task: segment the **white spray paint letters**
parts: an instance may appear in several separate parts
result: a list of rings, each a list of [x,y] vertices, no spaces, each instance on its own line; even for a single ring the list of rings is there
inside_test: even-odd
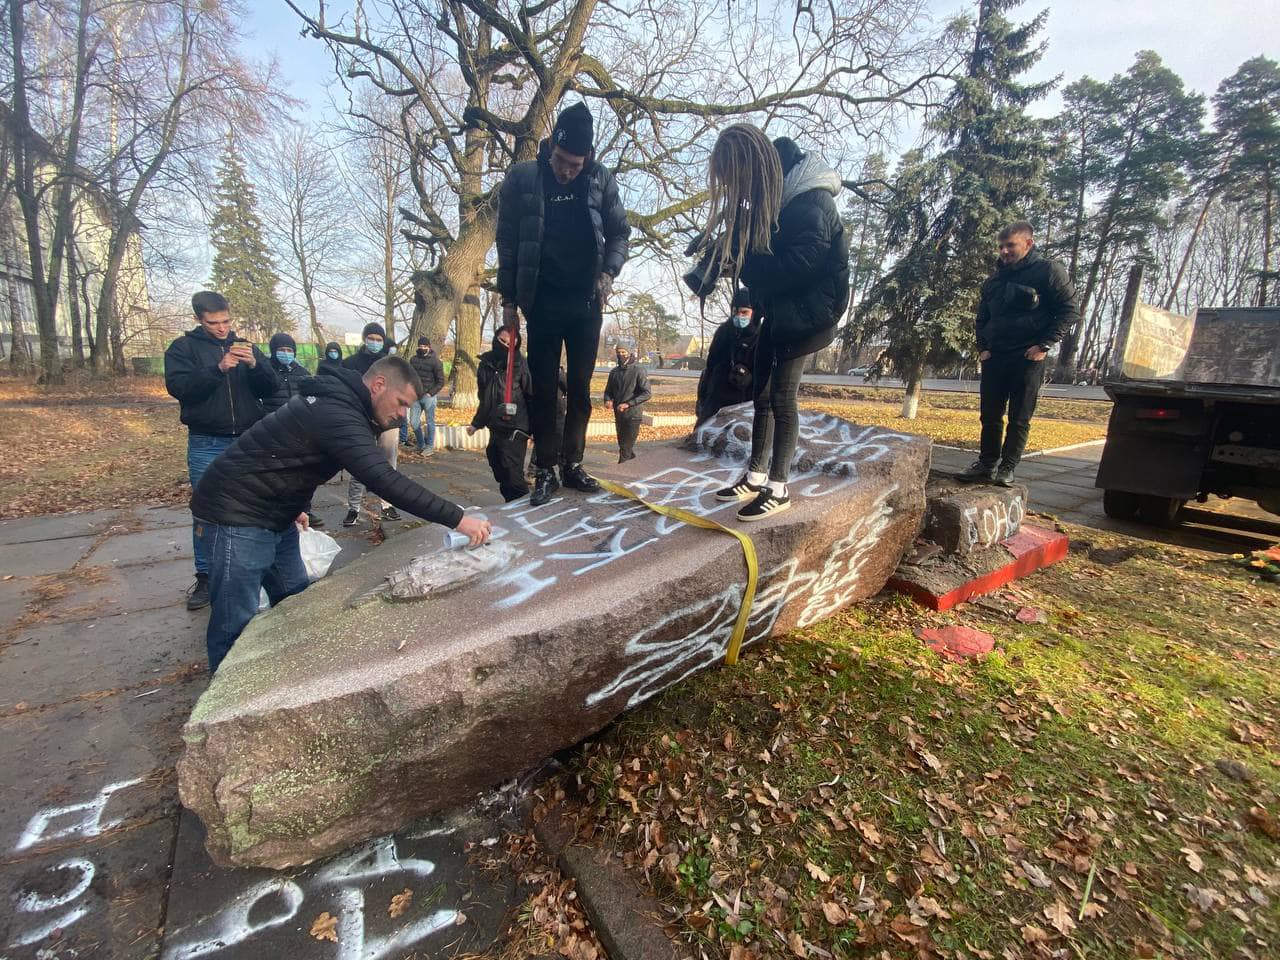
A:
[[[989,547],[1014,535],[1019,531],[1025,514],[1025,509],[1021,495],[1016,495],[1010,502],[998,501],[981,508],[971,507],[965,509],[964,516],[966,522],[965,534],[969,547]]]
[[[436,870],[431,860],[399,857],[396,840],[389,836],[372,840],[319,867],[309,876],[277,877],[254,884],[211,915],[175,932],[163,951],[160,960],[189,960],[229,952],[248,957],[263,956],[262,947],[253,943],[256,937],[288,923],[303,930],[297,936],[305,936],[313,916],[329,910],[338,918],[335,960],[382,960],[397,957],[432,934],[455,924],[459,916],[456,910],[442,909],[421,915],[384,936],[371,936],[366,929],[367,918],[385,913],[386,902],[366,907],[364,885],[392,877],[403,877],[403,883],[425,893],[422,882]]]
[[[86,916],[91,908],[83,896],[88,892],[96,874],[95,863],[83,857],[72,857],[49,866],[46,872],[58,879],[63,893],[45,894],[29,890],[19,892],[15,898],[15,907],[19,920],[9,947],[19,947],[38,943],[57,931],[69,928]],[[121,820],[104,818],[107,806],[113,795],[141,782],[140,777],[106,785],[90,800],[65,806],[52,807],[39,811],[32,817],[14,848],[14,853],[33,851],[42,845],[72,837],[91,839],[119,825]]]

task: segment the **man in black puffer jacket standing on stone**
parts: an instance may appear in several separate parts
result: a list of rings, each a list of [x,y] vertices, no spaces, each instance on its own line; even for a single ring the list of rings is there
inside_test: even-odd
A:
[[[548,140],[540,145],[537,159],[516,164],[509,172],[501,188],[497,227],[498,290],[502,300],[504,327],[518,328],[517,308],[524,314],[528,332],[528,358],[534,393],[531,421],[535,450],[535,486],[529,502],[536,507],[549,501],[561,484],[585,492],[596,492],[600,485],[581,467],[591,409],[590,386],[602,323],[602,311],[627,256],[629,227],[613,174],[594,159],[592,116],[581,102],[562,111]],[[556,427],[557,373],[562,347],[567,356],[567,412],[562,432]],[[557,465],[563,461],[563,478],[557,478]]]
[[[981,437],[979,459],[956,478],[964,482],[992,482],[1001,486],[1011,486],[1026,444],[1043,377],[1044,361],[1050,349],[1079,318],[1079,301],[1067,269],[1061,262],[1047,259],[1035,249],[1031,224],[1020,220],[1003,228],[998,235],[1000,264],[982,286],[976,318],[976,340],[982,365],[980,388]],[[1007,409],[1007,431],[1004,422]]]
[[[618,345],[615,350],[616,366],[610,373],[604,393],[605,404],[614,411],[617,438],[619,445],[619,464],[635,458],[634,445],[639,433],[642,418],[641,405],[651,398],[651,392],[644,369],[638,364],[624,345]]]
[[[231,328],[232,321],[229,304],[221,294],[203,290],[192,297],[192,307],[198,326],[169,344],[164,356],[166,390],[180,402],[180,419],[189,429],[187,458],[190,482],[193,490],[211,463],[241,434],[264,416],[262,400],[274,393],[277,381],[268,361],[254,345],[237,336]],[[186,608],[193,611],[209,604],[209,567],[193,525],[195,581],[187,594]]]
[[[392,469],[376,440],[379,435],[396,428],[403,410],[421,396],[421,381],[403,358],[389,357],[373,363],[363,375],[347,368],[303,381],[299,395],[237,439],[207,471],[192,496],[191,507],[210,568],[211,615],[206,635],[210,670],[215,671],[258,608],[260,589],[265,589],[272,605],[306,588],[308,581],[299,551],[299,529],[307,527],[306,509],[317,487],[344,469],[381,497],[415,515],[466,534],[473,546],[487,541],[491,526]]]

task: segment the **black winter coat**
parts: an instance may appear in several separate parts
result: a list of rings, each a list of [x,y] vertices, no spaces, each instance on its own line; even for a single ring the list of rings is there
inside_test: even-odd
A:
[[[781,359],[814,353],[832,342],[837,324],[849,304],[849,244],[831,192],[817,187],[798,195],[781,210],[778,227],[771,237],[771,253],[748,253],[739,275],[750,291],[754,309],[762,315]]]
[[[335,372],[342,368],[342,360],[330,360],[327,355],[321,357],[317,365],[317,375]]]
[[[510,435],[513,431],[530,432],[529,408],[533,395],[531,376],[526,359],[517,347],[514,364],[511,402],[517,407],[514,416],[508,417],[504,411],[507,364],[507,349],[499,344],[495,338],[492,349],[481,355],[477,367],[477,388],[479,403],[471,424],[476,429],[488,428],[496,435]]]
[[[707,419],[724,407],[744,402],[753,399],[752,380],[756,347],[760,326],[757,321],[740,331],[730,320],[722,323],[716,330],[706,356],[706,365],[700,376],[697,393],[696,414],[699,421]]]
[[[1076,291],[1064,263],[1043,257],[1034,247],[1025,257],[1009,267],[1002,264],[982,285],[975,324],[978,350],[1001,354],[1021,353],[1031,346],[1039,346],[1047,350],[1059,341],[1079,318],[1080,306]]]
[[[424,387],[425,395],[436,396],[445,386],[445,377],[442,362],[434,350],[424,356],[415,352],[409,361],[414,370],[418,373]]]
[[[216,340],[201,326],[174,340],[165,351],[164,360],[166,389],[181,404],[180,420],[193,433],[217,436],[238,436],[264,416],[262,400],[276,390],[276,378],[267,357],[254,345],[255,367],[240,364],[227,371],[218,370],[218,364],[237,337],[234,331],[223,341]]]
[[[191,511],[198,519],[230,526],[254,526],[282,532],[310,503],[316,489],[343,468],[375,495],[416,516],[453,528],[462,520],[463,510],[392,469],[376,440],[380,428],[374,423],[371,397],[358,372],[343,369],[302,381],[300,393],[274,414],[255,424],[212,463],[202,478],[191,499]]]
[[[383,350],[375,354],[362,345],[359,350],[341,361],[342,368],[354,371],[362,376],[375,362],[389,355],[384,346]]]
[[[516,164],[508,173],[501,187],[498,214],[496,242],[498,254],[497,288],[503,302],[514,304],[527,313],[536,298],[545,222],[542,168],[549,163],[551,146],[545,139],[540,145],[537,159]],[[580,176],[588,178],[587,203],[596,243],[596,259],[590,267],[592,286],[603,271],[616,278],[627,258],[627,242],[630,230],[614,177],[609,169],[589,158]]]
[[[273,356],[269,362],[276,379],[276,389],[271,395],[263,399],[262,403],[265,413],[271,413],[278,409],[299,393],[301,381],[312,376],[305,366],[295,360],[293,364],[285,365],[278,362]]]
[[[632,358],[625,365],[616,365],[610,372],[604,394],[604,399],[613,403],[615,416],[630,419],[637,419],[641,416],[640,405],[651,399],[651,391],[644,368]],[[619,413],[616,408],[619,403],[629,404],[628,410]]]

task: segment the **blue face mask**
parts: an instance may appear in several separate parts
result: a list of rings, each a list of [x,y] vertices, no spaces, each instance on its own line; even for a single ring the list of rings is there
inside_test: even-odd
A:
[[[275,353],[275,359],[281,364],[286,366],[291,365],[294,361],[295,355],[292,351],[282,350],[277,350]]]
[[[733,317],[733,322],[736,327],[740,329],[745,329],[751,324],[751,316],[747,315],[741,315],[735,314]]]
[[[327,357],[332,360],[338,360],[340,357],[340,351],[327,351]]]
[[[383,347],[383,341],[370,338],[365,340],[364,343],[365,347],[372,353],[378,353],[382,351]]]

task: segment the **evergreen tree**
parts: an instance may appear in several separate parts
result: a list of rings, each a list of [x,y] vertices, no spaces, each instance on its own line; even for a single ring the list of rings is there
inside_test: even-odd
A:
[[[888,273],[877,281],[858,308],[858,316],[882,310],[889,343],[885,356],[908,385],[901,415],[914,418],[925,368],[955,363],[973,344],[973,325],[978,289],[994,263],[995,234],[1005,223],[1024,217],[1043,197],[1044,170],[1050,150],[1042,124],[1025,115],[1025,107],[1048,92],[1053,83],[1025,84],[1017,80],[1041,58],[1044,46],[1034,40],[1045,24],[1046,12],[1018,26],[1005,15],[1023,0],[981,0],[967,71],[930,127],[942,149],[934,156],[925,151],[908,152],[899,167],[887,219],[888,245],[900,255]]]
[[[264,239],[264,229],[257,213],[256,193],[246,174],[245,166],[228,139],[227,149],[220,162],[215,193],[217,206],[210,224],[211,242],[214,252],[211,287],[229,300],[236,331],[242,336],[262,343],[274,333],[291,329],[293,325],[288,319],[276,291],[278,277]]]
[[[1088,192],[1102,197],[1086,228],[1093,242],[1083,278],[1078,274],[1072,278],[1083,288],[1081,314],[1090,317],[1090,308],[1121,251],[1131,249],[1145,259],[1149,238],[1162,223],[1172,200],[1186,190],[1189,173],[1200,164],[1203,154],[1203,96],[1185,91],[1181,79],[1151,51],[1141,51],[1129,71],[1116,76],[1104,86],[1090,85],[1086,94],[1097,101],[1089,107],[1103,119],[1096,132],[1095,153],[1086,173]],[[1060,348],[1055,378],[1065,382],[1073,381],[1080,325],[1066,333]]]
[[[1243,201],[1261,210],[1263,235],[1256,304],[1264,306],[1276,301],[1275,291],[1280,287],[1280,271],[1272,270],[1273,224],[1276,191],[1280,186],[1280,63],[1260,55],[1246,62],[1230,77],[1223,81],[1214,97],[1216,120],[1223,160],[1223,185],[1229,199]]]
[[[883,269],[886,252],[886,208],[892,197],[887,160],[883,154],[875,153],[864,160],[846,206],[843,220],[850,247],[850,300],[853,311],[852,319],[841,328],[841,369],[855,364],[864,346],[881,331],[882,317],[880,312],[857,313],[857,306],[866,296]]]

